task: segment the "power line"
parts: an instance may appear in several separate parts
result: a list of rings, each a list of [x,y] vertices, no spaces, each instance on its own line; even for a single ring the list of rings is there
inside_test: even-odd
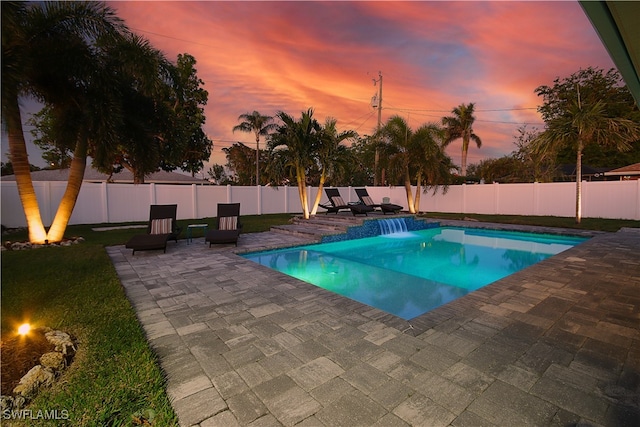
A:
[[[482,109],[474,110],[474,112],[501,112],[512,111],[533,110],[537,110],[537,107],[527,107],[517,108],[512,108],[490,109]],[[428,112],[447,113],[451,113],[451,110],[422,109],[397,108],[393,108],[385,107],[385,109],[396,110],[400,111],[413,112]]]
[[[423,110],[413,109],[391,108],[384,108],[388,110],[393,110],[402,112],[413,113],[418,116],[424,117],[437,118],[441,118],[441,116],[437,116],[432,114],[421,114],[415,112],[445,112],[450,113],[450,111],[436,110]],[[482,122],[502,124],[527,125],[535,125],[544,126],[544,123],[536,122],[527,122],[505,121],[496,120],[476,119],[475,122]],[[520,109],[513,109],[479,110],[474,111],[512,111],[517,110],[532,109],[530,108],[522,108]]]
[[[133,30],[149,34],[174,40],[192,44],[199,45],[204,47],[213,48],[217,48],[214,46],[210,45],[190,40],[183,39],[162,34],[149,31],[131,27],[129,27]]]

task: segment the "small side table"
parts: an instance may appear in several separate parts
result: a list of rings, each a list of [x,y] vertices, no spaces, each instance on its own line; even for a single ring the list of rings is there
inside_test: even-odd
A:
[[[195,229],[200,228],[198,229],[203,229],[203,237],[206,236],[208,228],[208,224],[191,224],[187,226],[187,244],[190,244],[192,240],[192,230]]]

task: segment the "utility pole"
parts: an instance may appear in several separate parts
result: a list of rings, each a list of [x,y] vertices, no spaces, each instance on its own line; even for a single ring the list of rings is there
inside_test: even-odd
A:
[[[379,80],[373,79],[374,87],[379,81],[379,92],[377,102],[378,115],[377,128],[378,135],[377,138],[380,138],[379,132],[381,128],[381,122],[382,100],[382,74],[379,70]],[[378,146],[376,148],[374,160],[374,186],[377,186],[379,184],[378,179],[379,151]]]

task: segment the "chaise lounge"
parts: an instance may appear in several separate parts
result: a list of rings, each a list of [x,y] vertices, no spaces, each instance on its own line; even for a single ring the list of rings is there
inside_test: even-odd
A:
[[[337,213],[342,210],[350,210],[354,216],[361,214],[367,215],[374,210],[374,208],[360,203],[345,203],[337,188],[325,188],[325,192],[329,200],[329,204],[319,204],[319,206],[327,210],[326,214],[331,213]]]
[[[217,229],[208,231],[205,237],[205,243],[209,241],[209,248],[213,244],[227,244],[234,243],[237,247],[237,244],[242,226],[240,222],[240,203],[233,203],[229,204],[217,204]]]
[[[173,240],[177,242],[181,229],[177,224],[176,218],[177,212],[177,205],[150,205],[150,211],[149,222],[147,228],[147,233],[133,236],[126,244],[125,247],[133,250],[133,256],[136,251],[151,250],[163,250],[166,254],[166,248],[168,240]]]
[[[388,213],[395,214],[402,210],[402,206],[394,204],[389,203],[375,204],[371,197],[370,197],[366,188],[360,189],[355,189],[355,191],[360,200],[364,205],[369,206],[373,208],[380,208],[384,215]]]

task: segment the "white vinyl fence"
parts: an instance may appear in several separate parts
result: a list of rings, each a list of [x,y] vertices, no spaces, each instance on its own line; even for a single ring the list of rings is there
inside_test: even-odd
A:
[[[84,182],[69,224],[91,224],[147,221],[150,204],[178,204],[177,219],[196,219],[216,216],[217,203],[241,203],[241,215],[302,212],[297,187],[249,187],[204,185],[126,184],[94,183]],[[575,217],[575,183],[554,183],[488,184],[451,186],[446,194],[429,192],[421,195],[420,211],[464,213]],[[628,181],[582,182],[582,216],[589,217],[640,220],[640,180]],[[26,221],[18,195],[16,182],[1,182],[1,224],[8,227],[26,226]],[[50,226],[66,186],[66,181],[34,182],[44,224]],[[386,197],[390,202],[407,207],[405,191],[403,187],[368,187],[368,191],[373,200],[379,203]],[[345,201],[358,201],[353,187],[341,187],[340,191]],[[309,200],[313,201],[318,188],[309,187]],[[325,209],[319,208],[317,213],[324,213]],[[328,199],[323,195],[322,203]]]

